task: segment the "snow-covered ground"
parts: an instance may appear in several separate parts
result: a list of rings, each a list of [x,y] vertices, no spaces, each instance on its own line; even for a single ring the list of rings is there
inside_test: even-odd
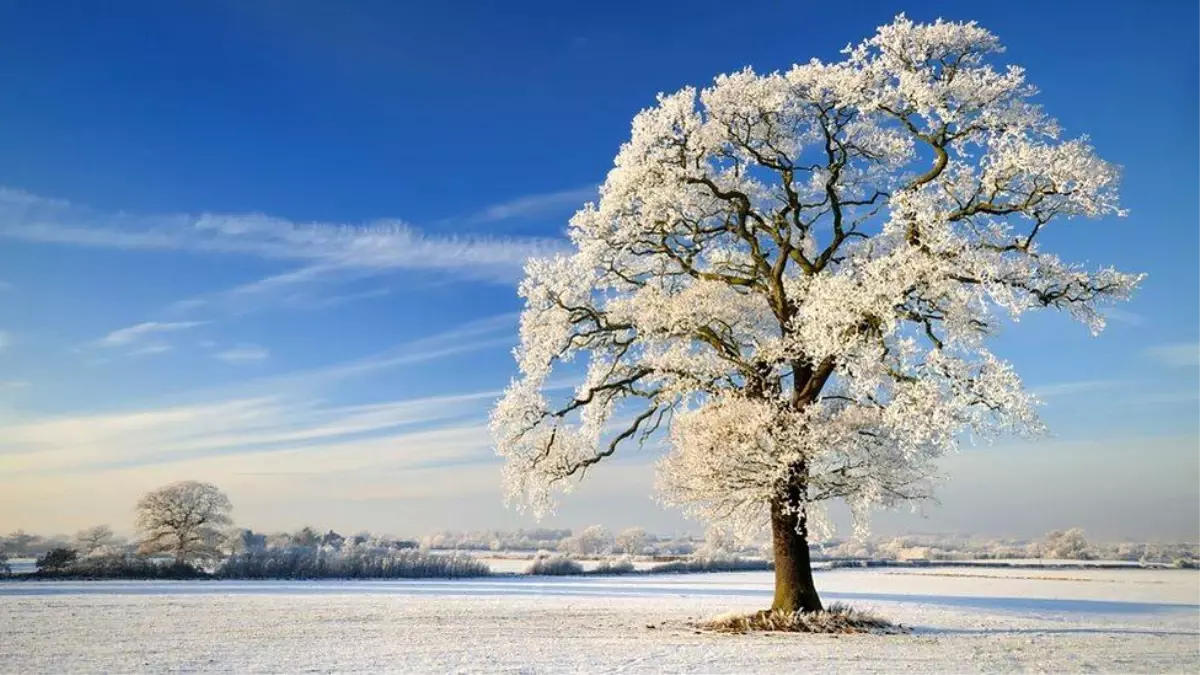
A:
[[[876,611],[916,629],[906,636],[721,635],[695,632],[688,621],[727,611],[760,609],[769,602],[771,573],[739,573],[566,578],[513,577],[449,581],[327,582],[0,582],[0,672],[274,671],[511,672],[941,672],[1018,671],[1200,672],[1200,574],[1191,570],[1027,570],[951,568],[819,571],[816,578],[827,602],[842,601]]]

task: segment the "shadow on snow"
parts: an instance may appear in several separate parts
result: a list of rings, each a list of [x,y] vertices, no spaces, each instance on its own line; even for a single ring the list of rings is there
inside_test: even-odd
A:
[[[415,580],[210,581],[88,582],[0,582],[0,596],[53,595],[188,595],[237,594],[295,594],[310,595],[381,594],[418,596],[437,595],[463,597],[528,597],[551,596],[584,597],[730,597],[769,598],[771,589],[740,586],[626,583],[616,578],[546,578],[510,577],[501,579]],[[955,596],[918,594],[855,592],[826,592],[821,595],[827,600],[900,603],[1023,613],[1141,614],[1168,612],[1197,612],[1200,604],[1128,602],[1105,600],[1018,597]]]

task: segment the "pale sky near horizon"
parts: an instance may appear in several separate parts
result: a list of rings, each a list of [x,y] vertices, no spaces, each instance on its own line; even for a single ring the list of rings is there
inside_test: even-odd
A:
[[[940,505],[878,517],[876,532],[952,532],[1023,537],[1079,525],[1098,538],[1200,540],[1200,216],[1197,204],[1197,4],[1165,2],[1154,12],[1118,2],[1003,3],[965,9],[961,3],[860,3],[852,13],[812,2],[738,3],[739,11],[791,29],[769,39],[730,39],[727,7],[715,2],[606,4],[603,9],[552,3],[467,3],[453,10],[378,2],[81,3],[68,7],[26,0],[0,9],[0,14],[0,341],[0,531],[69,532],[102,522],[129,533],[139,494],[182,478],[212,481],[231,495],[239,525],[267,531],[313,527],[415,536],[437,530],[640,525],[657,532],[703,531],[654,501],[652,451],[597,468],[551,519],[539,523],[502,505],[500,471],[486,428],[486,413],[514,373],[518,279],[526,257],[563,248],[565,221],[601,183],[635,113],[665,92],[749,65],[764,72],[813,58],[831,59],[903,10],[913,19],[977,20],[1009,46],[1001,61],[1022,65],[1069,135],[1088,133],[1101,156],[1122,166],[1125,219],[1072,223],[1047,241],[1067,259],[1150,274],[1134,301],[1110,313],[1110,326],[1099,338],[1064,317],[1034,315],[1000,337],[995,346],[1042,399],[1050,436],[1037,441],[1006,439],[947,457]]]

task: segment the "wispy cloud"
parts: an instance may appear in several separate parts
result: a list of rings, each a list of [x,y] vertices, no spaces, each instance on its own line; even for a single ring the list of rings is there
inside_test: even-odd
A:
[[[265,348],[257,345],[250,344],[240,345],[214,353],[214,358],[230,363],[241,363],[262,361],[266,359],[270,356],[270,352]]]
[[[1144,316],[1122,308],[1114,307],[1109,307],[1102,312],[1105,318],[1111,322],[1132,325],[1140,325],[1144,324],[1146,320]]]
[[[193,391],[181,400],[161,399],[153,405],[116,411],[65,415],[28,415],[4,420],[5,433],[0,438],[0,475],[110,469],[169,464],[183,472],[194,463],[221,457],[222,472],[295,470],[330,471],[356,467],[425,465],[430,462],[491,459],[490,440],[483,423],[485,409],[501,393],[499,388],[395,400],[350,404],[330,402],[346,378],[363,377],[497,344],[499,334],[510,335],[516,317],[507,314],[482,319],[409,342],[372,356],[321,368],[250,380],[207,391]]]
[[[169,464],[188,466],[218,459],[232,471],[265,471],[272,468],[322,472],[395,464],[412,464],[459,456],[467,450],[487,457],[488,436],[478,420],[463,426],[462,415],[481,408],[500,393],[494,390],[455,395],[380,402],[365,405],[331,406],[315,400],[282,396],[225,399],[180,406],[143,408],[103,414],[51,417],[6,425],[5,439],[0,442],[0,466],[5,474],[120,469]]]
[[[268,308],[317,309],[324,303],[330,306],[374,296],[354,293],[330,294],[330,290],[355,281],[383,276],[396,271],[385,268],[358,268],[329,265],[321,263],[276,273],[222,290],[175,302],[166,309],[175,316],[188,316],[200,312],[214,312],[238,315],[255,312]]]
[[[1150,405],[1156,406],[1192,403],[1200,399],[1200,390],[1192,389],[1190,390],[1164,391],[1151,392],[1133,396],[1128,399],[1131,404]]]
[[[317,390],[348,378],[359,377],[491,348],[511,348],[514,343],[514,332],[517,322],[517,314],[508,313],[482,318],[424,337],[406,342],[372,355],[342,363],[245,382],[239,385],[240,389],[261,392],[272,392],[281,390]]]
[[[130,350],[126,355],[131,357],[146,356],[161,354],[173,351],[174,347],[168,343],[160,341],[156,341]]]
[[[562,191],[528,195],[490,206],[464,219],[466,224],[481,224],[525,218],[533,218],[576,209],[589,200],[595,200],[598,195],[598,188],[594,184]]]
[[[1098,379],[1056,383],[1033,387],[1031,393],[1041,399],[1048,399],[1079,394],[1099,390],[1108,389],[1121,384],[1122,380],[1108,379]]]
[[[409,366],[488,349],[509,349],[514,345],[517,316],[514,312],[486,317],[448,328],[426,336],[399,343],[390,348],[358,358],[307,369],[243,379],[234,384],[194,390],[171,400],[174,405],[184,405],[196,400],[221,400],[229,398],[253,398],[274,396],[283,390],[295,396],[303,395],[321,397],[327,392],[337,390],[343,381],[354,378],[371,376]],[[217,349],[217,343],[206,341],[207,349]]]
[[[1150,347],[1143,352],[1145,356],[1165,365],[1179,367],[1189,367],[1200,366],[1200,343],[1189,342],[1187,343],[1178,343],[1166,344]]]
[[[0,188],[0,237],[40,243],[135,250],[175,250],[248,255],[267,259],[305,263],[298,276],[313,274],[302,269],[330,270],[337,269],[438,271],[465,279],[511,282],[519,277],[526,258],[560,249],[562,241],[546,238],[463,235],[429,236],[399,220],[382,220],[359,224],[325,223],[299,223],[262,214],[182,214],[136,215],[102,212],[58,200],[47,199],[18,190]],[[544,201],[498,208],[489,218],[512,217],[507,215],[546,207]]]
[[[12,342],[11,335],[8,331],[0,329],[0,353],[6,350]]]
[[[313,309],[374,297],[387,289],[366,293],[356,290],[332,293],[328,290],[357,281],[401,273],[421,273],[423,282],[461,280],[494,283],[515,283],[521,276],[526,259],[562,250],[566,243],[557,238],[466,234],[427,234],[400,220],[379,220],[356,224],[320,222],[303,223],[256,213],[230,214],[211,213],[142,215],[101,211],[0,186],[0,238],[47,244],[153,252],[182,250],[215,255],[244,255],[290,266],[250,282],[176,302],[170,308],[176,317],[194,316],[199,312],[239,314],[279,306]],[[462,225],[483,224],[549,213],[579,203],[596,192],[594,187],[523,197],[489,207],[457,223]]]
[[[2,280],[0,280],[0,292],[5,292],[15,290],[16,286],[10,282]]]
[[[286,305],[305,310],[326,309],[360,301],[384,297],[391,295],[393,290],[385,288],[377,288],[368,290],[337,295],[318,296],[316,297],[305,294],[296,294],[285,298]]]
[[[103,347],[118,347],[130,345],[150,336],[184,330],[203,325],[207,322],[201,321],[157,322],[150,321],[141,323],[112,331],[95,343]]]

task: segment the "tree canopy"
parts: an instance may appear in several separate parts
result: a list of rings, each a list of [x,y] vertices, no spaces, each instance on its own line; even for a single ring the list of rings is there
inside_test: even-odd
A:
[[[227,496],[214,485],[195,481],[180,481],[145,494],[137,504],[137,527],[142,536],[138,551],[144,554],[166,553],[174,556],[176,562],[180,564],[217,557],[228,527],[232,524],[232,505]]]
[[[656,105],[638,113],[595,202],[583,206],[569,222],[573,252],[529,261],[520,292],[525,301],[516,356],[521,372],[494,410],[491,421],[511,500],[541,515],[553,506],[553,494],[622,447],[668,432],[670,451],[659,464],[658,483],[663,500],[739,533],[760,529],[775,508],[801,530],[824,524],[819,502],[844,498],[861,524],[869,510],[929,497],[937,459],[962,437],[1039,431],[1035,402],[1009,364],[988,351],[988,339],[1027,311],[1045,309],[1065,311],[1098,333],[1104,303],[1128,298],[1142,276],[1069,263],[1041,246],[1046,230],[1080,218],[1124,215],[1117,202],[1118,168],[1097,156],[1086,137],[1066,138],[1056,121],[1038,106],[1022,68],[994,63],[1004,48],[993,34],[973,23],[914,23],[902,15],[832,63],[815,60],[765,75],[748,69],[717,77],[710,87],[659,95]],[[587,370],[572,396],[554,399],[551,373],[579,356]]]

